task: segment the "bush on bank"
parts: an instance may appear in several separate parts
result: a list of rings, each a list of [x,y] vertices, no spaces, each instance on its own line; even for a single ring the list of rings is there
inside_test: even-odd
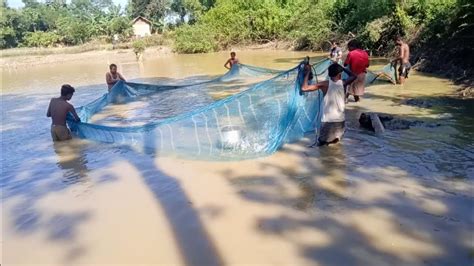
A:
[[[463,5],[466,0],[407,0],[403,1],[391,0],[277,0],[217,0],[214,6],[198,18],[194,25],[184,25],[178,28],[174,39],[176,52],[189,53],[207,52],[227,48],[236,44],[259,43],[278,40],[292,42],[295,49],[320,49],[327,46],[328,42],[333,38],[346,40],[354,37],[362,41],[365,47],[375,54],[385,54],[394,48],[393,39],[396,35],[406,36],[410,41],[414,41],[420,36],[430,36],[434,34],[432,24],[445,24],[449,23],[442,19],[448,14],[452,14],[455,7]]]

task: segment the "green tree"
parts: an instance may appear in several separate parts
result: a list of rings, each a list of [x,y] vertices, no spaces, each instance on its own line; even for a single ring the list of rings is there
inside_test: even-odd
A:
[[[63,37],[63,41],[67,44],[73,45],[82,44],[91,39],[93,29],[89,26],[91,26],[89,22],[81,19],[70,16],[63,16],[58,19],[57,24],[58,33]]]
[[[147,18],[147,19],[159,21],[163,19],[167,11],[169,10],[170,4],[169,0],[135,0],[130,3],[131,5],[131,11],[132,17],[142,16]]]
[[[22,18],[20,13],[18,10],[10,8],[6,3],[6,1],[2,1],[0,8],[0,48],[7,48],[16,47],[21,41],[24,30],[23,27],[24,27]]]
[[[25,46],[34,47],[51,47],[57,44],[61,41],[61,36],[60,36],[54,32],[49,32],[38,31],[34,32],[30,32],[26,33],[24,39],[23,43]]]
[[[203,10],[204,8],[200,2],[199,0],[173,0],[170,7],[171,10],[179,15],[181,24],[185,23],[185,17],[188,16],[190,21],[193,22],[197,19]]]

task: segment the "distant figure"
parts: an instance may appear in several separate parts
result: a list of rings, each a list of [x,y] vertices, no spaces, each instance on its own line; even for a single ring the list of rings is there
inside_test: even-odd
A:
[[[331,49],[330,51],[329,58],[333,61],[337,63],[342,64],[342,50],[339,46],[339,43],[334,41],[333,40]]]
[[[236,57],[236,53],[235,52],[231,52],[230,55],[231,56],[226,62],[224,66],[226,68],[230,70],[232,67],[234,65],[239,63],[239,61]]]
[[[304,91],[312,91],[321,89],[324,95],[324,107],[321,122],[322,122],[318,139],[318,146],[329,145],[340,141],[345,131],[345,86],[349,85],[357,78],[354,74],[348,70],[344,69],[341,65],[334,63],[328,69],[329,80],[310,85],[308,81],[311,70],[311,67],[308,65],[305,70],[306,71],[302,89]],[[344,71],[348,74],[349,78],[344,81],[342,79],[342,72]]]
[[[119,35],[118,34],[114,34],[112,40],[113,49],[116,49],[116,47],[118,43],[119,39]]]
[[[369,66],[369,57],[368,53],[361,48],[361,44],[356,40],[351,40],[348,44],[348,48],[349,52],[344,63],[344,67],[349,67],[351,72],[357,77],[355,81],[349,86],[348,91],[346,97],[347,99],[349,95],[353,95],[356,102],[360,101],[360,97],[364,95],[366,73]]]
[[[68,113],[71,113],[76,121],[80,123],[80,119],[77,114],[74,107],[68,102],[72,97],[75,91],[75,89],[70,85],[66,84],[61,86],[61,96],[57,98],[52,98],[49,105],[47,113],[47,117],[51,117],[52,119],[51,133],[53,141],[62,141],[72,139],[70,130],[66,127],[66,118]]]
[[[106,73],[106,82],[108,86],[108,91],[110,92],[111,89],[119,80],[126,81],[124,77],[118,72],[117,73],[117,68],[116,64],[111,64],[109,67],[110,71]]]
[[[411,65],[409,61],[410,54],[410,50],[408,44],[404,42],[402,38],[400,36],[396,37],[395,42],[398,47],[398,58],[392,60],[392,63],[400,63],[400,65],[398,69],[398,77],[397,82],[402,85],[404,84],[406,78],[408,78],[408,75],[411,68]]]

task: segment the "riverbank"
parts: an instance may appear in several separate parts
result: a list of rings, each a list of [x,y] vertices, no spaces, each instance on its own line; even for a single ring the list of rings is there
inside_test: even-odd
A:
[[[94,45],[89,45],[59,48],[19,48],[2,50],[0,60],[0,67],[6,69],[12,69],[22,67],[27,67],[55,63],[68,62],[82,60],[88,60],[103,57],[112,57],[116,56],[118,60],[123,60],[127,61],[136,58],[132,48],[124,48],[112,49],[112,45]],[[237,51],[248,50],[279,50],[296,51],[290,42],[280,41],[275,41],[261,44],[236,45],[228,49],[229,51],[233,50]],[[144,59],[173,54],[177,54],[173,49],[171,45],[159,45],[146,48],[143,57]],[[127,45],[121,45],[118,47],[127,47]],[[306,51],[309,53],[313,53],[313,51]]]
[[[61,48],[55,48],[51,50],[45,50],[45,55],[41,54],[41,49],[36,53],[32,52],[31,54],[23,55],[20,53],[6,57],[2,56],[0,59],[0,65],[3,70],[43,65],[54,63],[61,63],[94,60],[98,58],[112,58],[116,57],[118,61],[127,60],[125,61],[136,60],[136,56],[132,49],[115,49],[117,50],[104,49],[73,53],[64,52]],[[167,46],[155,46],[153,47],[149,47],[145,50],[144,57],[154,57],[172,54],[173,52],[171,48]]]

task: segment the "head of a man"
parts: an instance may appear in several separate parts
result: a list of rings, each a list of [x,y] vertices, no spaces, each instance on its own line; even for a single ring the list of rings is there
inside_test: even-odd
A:
[[[401,46],[403,44],[403,40],[401,36],[397,36],[395,39],[395,43],[397,46]]]
[[[332,47],[335,48],[339,46],[339,42],[335,41],[332,41]]]
[[[67,100],[70,100],[72,97],[75,91],[75,90],[72,86],[68,84],[63,84],[61,88],[61,97],[62,97]]]
[[[336,63],[330,65],[328,69],[328,74],[330,78],[334,81],[337,81],[341,79],[342,77],[343,67],[340,65]]]
[[[117,65],[115,64],[111,64],[109,67],[110,73],[115,74],[117,73]]]
[[[236,55],[236,53],[235,52],[231,52],[230,55],[232,59],[235,59]]]
[[[354,39],[350,41],[349,41],[347,46],[349,51],[352,51],[357,49],[361,49],[362,46],[361,45],[359,41]]]

